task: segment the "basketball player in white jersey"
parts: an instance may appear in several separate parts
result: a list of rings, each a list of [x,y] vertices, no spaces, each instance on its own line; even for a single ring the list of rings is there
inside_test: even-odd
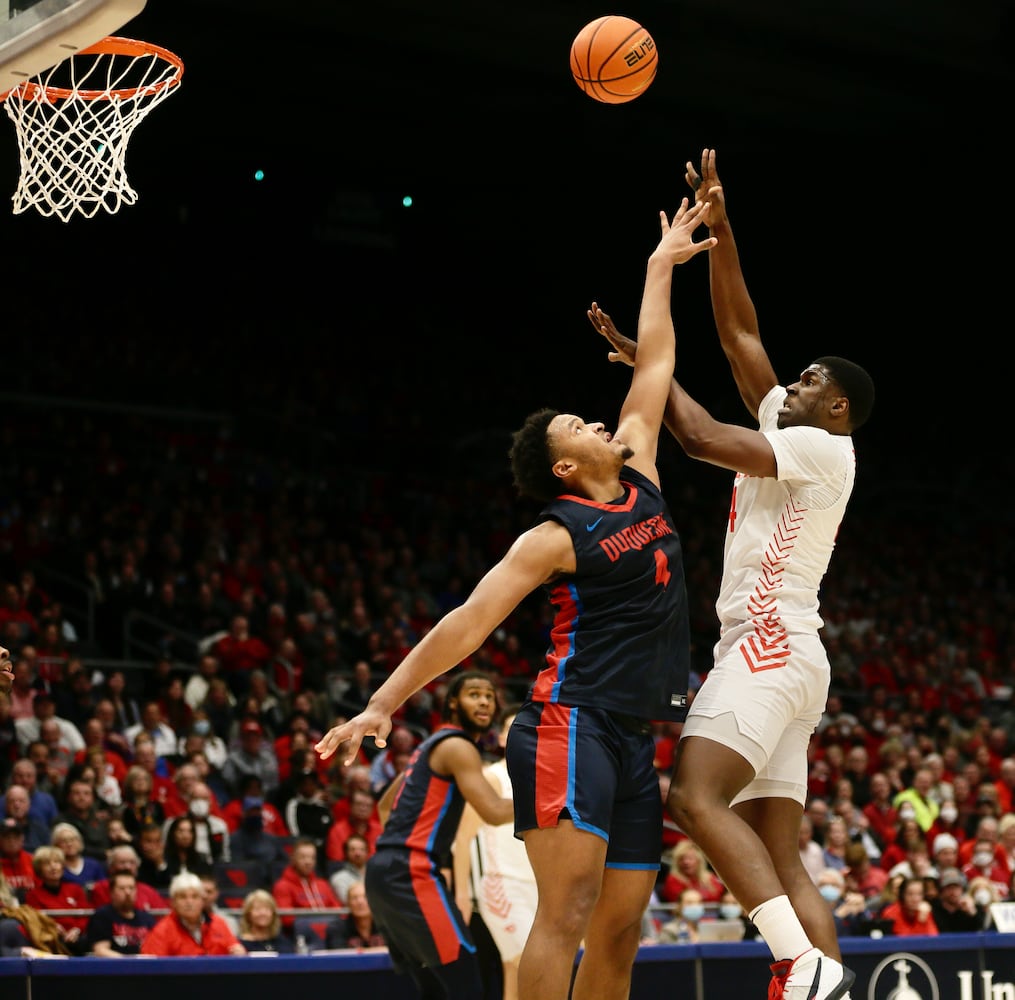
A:
[[[718,333],[743,401],[758,422],[758,429],[717,422],[673,380],[664,421],[689,456],[736,472],[725,533],[723,574],[716,606],[720,627],[713,667],[693,700],[678,746],[667,806],[678,825],[697,843],[758,928],[775,958],[769,1000],[836,1000],[847,997],[855,974],[843,967],[831,915],[801,863],[797,842],[806,794],[808,744],[825,706],[830,678],[829,663],[821,640],[818,593],[853,486],[856,465],[851,433],[865,422],[873,405],[874,385],[864,369],[839,357],[819,357],[789,387],[780,387],[761,340],[754,306],[746,288],[715,165],[715,150],[703,151],[700,172],[688,161],[686,177],[700,202],[709,201],[707,224],[718,241],[709,256],[711,298]],[[632,362],[637,345],[619,334],[607,315],[594,308],[589,319],[614,347],[610,360]],[[669,309],[657,312],[668,323]]]
[[[514,836],[513,824],[492,825],[485,823],[471,806],[466,804],[454,846],[454,880],[457,904],[468,922],[473,900],[498,949],[502,965],[503,983],[503,1000],[518,1000],[518,964],[536,912],[537,898],[536,883],[523,841]],[[504,757],[484,767],[484,774],[498,795],[510,798],[513,792]],[[498,741],[501,751],[505,748],[509,729],[518,711],[518,704],[505,707],[501,721]]]

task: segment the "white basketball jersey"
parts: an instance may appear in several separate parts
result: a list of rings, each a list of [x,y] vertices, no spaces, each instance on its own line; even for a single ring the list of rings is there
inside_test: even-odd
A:
[[[829,564],[836,536],[854,485],[855,455],[851,436],[835,436],[820,428],[798,426],[777,429],[777,412],[786,397],[786,389],[777,385],[766,395],[759,409],[759,426],[772,445],[777,461],[777,478],[759,478],[737,473],[726,528],[724,570],[716,607],[722,629],[749,619],[775,625],[786,631],[816,630],[823,624],[819,614],[818,588]]]

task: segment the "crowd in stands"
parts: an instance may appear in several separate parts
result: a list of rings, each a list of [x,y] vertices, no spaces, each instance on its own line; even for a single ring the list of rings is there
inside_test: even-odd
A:
[[[375,944],[357,889],[379,830],[377,799],[439,717],[446,678],[439,678],[401,709],[386,751],[366,745],[353,765],[319,759],[312,746],[337,718],[352,715],[420,637],[463,598],[535,512],[515,499],[506,477],[506,440],[492,463],[475,462],[450,483],[411,464],[395,482],[366,465],[352,444],[346,461],[290,434],[244,436],[233,421],[180,421],[138,411],[129,415],[14,407],[0,415],[8,459],[0,473],[0,643],[13,651],[15,682],[9,696],[0,698],[0,860],[7,896],[43,915],[84,908],[95,914],[42,919],[22,933],[72,954],[144,951],[153,912],[194,924],[194,878],[205,879],[203,895],[243,914],[222,947],[286,950],[307,937]],[[844,531],[823,590],[824,638],[832,664],[832,695],[812,744],[808,807],[801,831],[801,854],[845,935],[887,928],[897,934],[990,928],[990,902],[1011,899],[1015,854],[1015,645],[1010,540],[964,505],[941,523],[886,492],[858,492],[852,526]],[[670,499],[683,540],[692,617],[693,691],[710,664],[727,479],[668,473],[662,456],[663,477],[682,485]],[[704,921],[735,907],[705,858],[667,821],[657,891],[645,940],[668,939],[661,929],[687,911]],[[466,664],[499,678],[505,702],[522,698],[547,648],[550,608],[534,593]],[[152,653],[144,670],[117,665],[130,613],[143,612]],[[679,726],[657,726],[657,767],[664,796]],[[282,909],[332,913],[322,936]],[[397,431],[376,414],[378,439],[393,440]]]

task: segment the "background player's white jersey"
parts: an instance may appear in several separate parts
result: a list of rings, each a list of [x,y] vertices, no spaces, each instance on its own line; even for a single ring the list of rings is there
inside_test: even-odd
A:
[[[778,623],[782,631],[816,630],[823,624],[818,611],[818,588],[828,566],[837,533],[855,482],[855,455],[851,437],[832,435],[820,428],[796,426],[777,430],[777,412],[786,398],[785,387],[774,386],[759,407],[759,426],[771,443],[777,460],[777,479],[736,475],[725,539],[724,571],[716,607],[722,629],[749,620]]]

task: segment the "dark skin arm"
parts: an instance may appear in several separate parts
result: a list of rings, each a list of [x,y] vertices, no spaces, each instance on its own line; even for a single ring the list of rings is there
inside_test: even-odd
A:
[[[459,738],[444,739],[435,747],[430,756],[430,766],[438,774],[453,777],[465,799],[486,823],[497,825],[513,821],[513,800],[498,795],[483,773],[483,762],[476,745]]]
[[[700,168],[696,169],[690,160],[686,165],[685,179],[694,191],[697,204],[709,202],[708,226],[718,242],[709,255],[710,292],[714,316],[722,348],[729,362],[741,396],[753,417],[757,418],[761,401],[778,380],[761,340],[757,314],[742,273],[737,247],[726,209],[724,191],[716,170],[716,150],[707,148],[702,151]]]
[[[758,477],[774,477],[777,472],[776,458],[768,439],[760,431],[718,421],[687,393],[674,378],[671,383],[664,414],[664,424],[689,456],[720,467]],[[588,313],[592,325],[610,344],[612,349],[608,355],[610,361],[632,365],[637,349],[637,343],[619,332],[608,314],[596,305]]]

